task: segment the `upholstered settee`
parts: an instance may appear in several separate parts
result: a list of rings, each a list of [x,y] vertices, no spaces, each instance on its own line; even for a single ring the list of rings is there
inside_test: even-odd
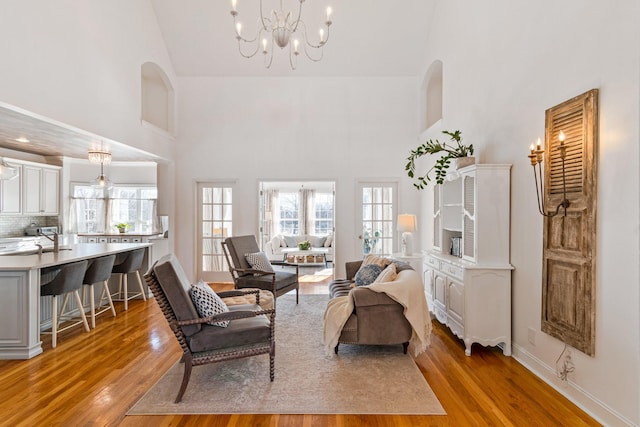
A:
[[[330,285],[330,302],[325,313],[324,342],[327,350],[332,349],[338,354],[338,344],[396,345],[402,343],[405,354],[410,343],[412,344],[414,355],[424,351],[429,342],[431,326],[420,274],[406,263],[396,262],[397,276],[393,281],[362,286],[356,286],[354,281],[363,261],[346,262],[347,279],[335,280]],[[411,315],[407,310],[408,301],[411,305]],[[342,327],[338,326],[344,321],[344,317],[348,317]],[[337,301],[338,297],[346,297],[341,301]],[[338,330],[338,336],[331,329]],[[395,300],[403,300],[405,305]]]
[[[326,261],[334,261],[334,254],[333,235],[323,236],[307,235],[297,235],[293,236],[285,235],[279,235],[275,236],[265,244],[264,250],[270,261],[283,261],[285,253],[281,250],[288,248],[298,248],[298,243],[305,241],[309,241],[311,245],[311,249],[323,248],[327,250],[326,257]]]

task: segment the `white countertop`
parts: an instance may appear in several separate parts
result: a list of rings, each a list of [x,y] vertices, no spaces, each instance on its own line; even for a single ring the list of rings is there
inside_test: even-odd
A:
[[[57,253],[50,252],[39,255],[8,255],[0,256],[0,270],[27,270],[38,269],[102,256],[124,252],[139,248],[147,247],[153,245],[149,243],[79,243],[77,244],[65,245],[61,247],[67,250],[61,250]]]

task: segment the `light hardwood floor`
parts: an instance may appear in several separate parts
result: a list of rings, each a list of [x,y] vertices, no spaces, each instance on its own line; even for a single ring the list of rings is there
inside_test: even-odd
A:
[[[28,361],[0,361],[0,426],[7,426],[245,426],[559,426],[593,426],[599,424],[511,358],[503,356],[499,350],[474,346],[472,357],[465,357],[463,343],[435,321],[431,347],[415,361],[446,411],[447,416],[311,415],[217,415],[125,416],[128,410],[180,357],[180,349],[154,299],[147,301],[131,301],[128,312],[123,312],[121,304],[116,303],[117,318],[104,314],[97,318],[97,328],[86,334],[78,327],[61,335],[56,349],[51,349],[50,338],[44,337],[44,353]],[[301,294],[326,293],[326,283],[302,284]]]

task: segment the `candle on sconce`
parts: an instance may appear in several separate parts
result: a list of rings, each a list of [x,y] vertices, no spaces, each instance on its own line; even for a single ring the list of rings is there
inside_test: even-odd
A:
[[[298,39],[294,39],[294,44],[293,42],[294,48],[294,53],[297,54],[298,54],[299,39],[298,41]]]
[[[539,137],[537,140],[537,150],[541,150],[541,140]]]
[[[239,22],[237,23],[236,24],[236,30],[237,36],[241,37],[242,24]]]
[[[319,31],[320,39],[320,43],[324,43],[324,29],[320,29]]]
[[[263,53],[267,54],[267,44],[268,42],[266,38],[263,38],[262,41],[263,49]]]
[[[332,9],[329,5],[326,10],[326,18],[327,22],[330,22],[331,20]]]
[[[563,143],[565,140],[565,135],[563,131],[560,131],[558,138],[561,143]]]
[[[235,12],[237,12],[237,0],[231,0],[232,11]]]
[[[533,154],[534,154],[534,146],[532,143],[530,146],[530,153]]]

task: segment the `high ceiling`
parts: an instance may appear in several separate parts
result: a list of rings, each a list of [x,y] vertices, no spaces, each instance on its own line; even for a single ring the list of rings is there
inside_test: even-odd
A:
[[[417,76],[424,72],[425,55],[421,53],[421,47],[426,45],[430,22],[436,0],[406,0],[402,1],[380,0],[307,0],[303,2],[302,19],[306,22],[310,37],[318,38],[318,29],[324,24],[326,7],[331,6],[333,10],[330,40],[325,47],[322,61],[315,63],[300,55],[296,71],[290,69],[287,51],[275,51],[272,68],[265,69],[261,52],[251,59],[244,59],[238,52],[230,0],[152,0],[161,31],[164,37],[176,74],[180,76]],[[243,23],[243,35],[248,36],[257,32],[260,0],[238,0],[239,21]],[[263,0],[264,11],[278,9],[281,1],[285,10],[292,10],[296,16],[299,0]]]
[[[275,51],[271,69],[265,69],[261,52],[249,60],[240,56],[237,49],[230,0],[151,0],[163,36],[176,74],[180,76],[327,76],[420,76],[424,71],[424,55],[421,46],[425,46],[436,0],[406,0],[401,2],[386,0],[303,0],[302,17],[309,29],[310,37],[317,37],[317,31],[324,24],[326,7],[331,6],[333,10],[330,38],[324,50],[324,58],[319,62],[312,62],[300,54],[296,71],[290,68],[287,51]],[[117,160],[123,161],[156,160],[155,156],[131,147],[9,106],[0,104],[0,147],[47,156],[65,156],[85,159],[89,148],[98,148],[101,140]],[[243,24],[243,34],[247,35],[258,30],[260,0],[238,0],[239,19]],[[266,11],[279,7],[281,1],[285,9],[297,12],[299,0],[262,0]],[[26,137],[28,142],[16,141]]]

